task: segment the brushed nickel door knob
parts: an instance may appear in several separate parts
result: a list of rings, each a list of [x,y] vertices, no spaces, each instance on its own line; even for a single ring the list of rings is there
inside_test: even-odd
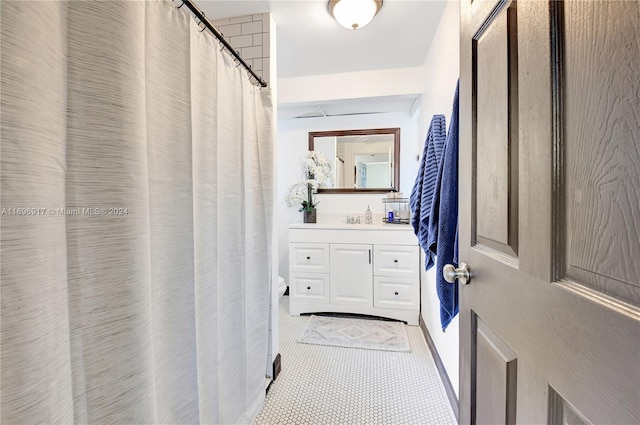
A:
[[[466,263],[462,262],[457,269],[451,264],[448,264],[443,267],[443,275],[445,280],[450,283],[454,283],[457,278],[461,284],[468,284],[470,280],[470,268]]]

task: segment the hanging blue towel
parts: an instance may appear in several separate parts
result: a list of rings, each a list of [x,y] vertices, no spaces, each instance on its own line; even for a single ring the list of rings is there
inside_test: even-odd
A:
[[[440,163],[443,149],[446,139],[446,119],[444,115],[433,115],[425,142],[421,161],[418,172],[410,198],[410,206],[412,214],[411,221],[415,233],[425,253],[425,269],[428,270],[434,265],[434,257],[428,249],[429,220],[431,208],[438,172],[438,167]]]
[[[443,332],[458,312],[458,283],[449,283],[444,280],[442,270],[445,264],[452,264],[457,267],[458,208],[458,96],[459,82],[455,91],[452,115],[436,183],[436,187],[430,215],[428,242],[431,253],[436,255],[436,288],[440,303],[440,311],[441,323]]]

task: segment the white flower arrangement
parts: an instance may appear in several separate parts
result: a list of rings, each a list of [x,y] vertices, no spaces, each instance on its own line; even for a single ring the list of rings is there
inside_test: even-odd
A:
[[[303,173],[303,181],[290,186],[288,190],[288,194],[285,199],[286,203],[289,207],[299,204],[301,205],[300,212],[305,211],[310,212],[314,210],[316,205],[313,195],[316,193],[319,186],[327,181],[332,181],[332,168],[331,164],[327,158],[322,152],[310,151],[301,159],[301,166]]]

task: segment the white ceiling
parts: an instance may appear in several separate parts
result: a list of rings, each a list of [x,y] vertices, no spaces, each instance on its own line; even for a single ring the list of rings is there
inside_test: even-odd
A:
[[[385,96],[342,100],[336,100],[319,103],[307,103],[285,104],[279,105],[278,110],[278,119],[304,118],[311,118],[333,116],[370,114],[393,112],[405,112],[411,114],[417,109],[418,97],[414,95],[401,95],[399,96]]]
[[[384,0],[383,7],[370,24],[356,31],[343,28],[329,15],[326,0],[266,0],[262,1],[244,0],[225,1],[221,0],[195,0],[210,20],[259,13],[270,12],[276,24],[277,44],[277,66],[278,78],[286,78],[359,71],[387,69],[422,66],[446,2],[441,0]],[[300,110],[287,112],[289,116],[313,115],[315,111],[318,116],[338,114],[381,112],[378,107],[368,107],[362,104],[349,106],[349,102],[342,101],[336,103],[328,102],[322,105],[300,105]],[[393,102],[405,112],[414,107],[415,100],[397,99]],[[387,109],[396,110],[394,105],[388,104]]]

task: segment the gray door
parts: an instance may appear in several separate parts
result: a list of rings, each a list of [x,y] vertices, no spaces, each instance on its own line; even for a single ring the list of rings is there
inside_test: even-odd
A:
[[[460,260],[469,264],[472,275],[469,285],[460,285],[460,422],[484,424],[640,424],[640,1],[482,1],[461,0],[461,45],[459,195]]]

